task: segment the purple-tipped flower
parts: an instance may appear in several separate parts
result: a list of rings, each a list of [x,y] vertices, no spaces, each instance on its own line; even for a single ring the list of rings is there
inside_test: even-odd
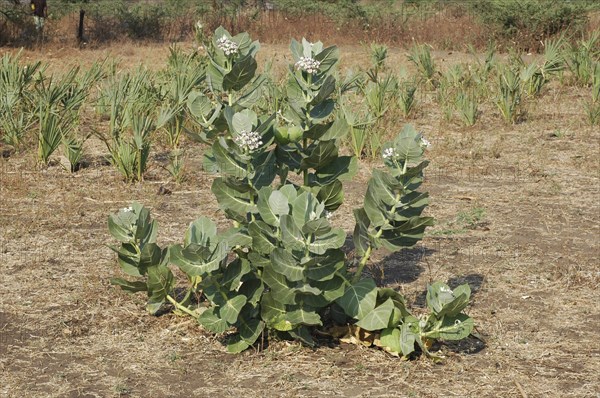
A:
[[[238,136],[234,138],[234,142],[241,148],[248,151],[248,152],[252,152],[259,148],[263,144],[262,137],[258,132],[254,132],[250,131],[250,132],[243,130]]]
[[[233,55],[238,53],[239,47],[238,49],[238,44],[229,39],[224,35],[223,37],[217,40],[217,47],[221,50],[228,56]]]
[[[320,62],[310,57],[301,57],[299,61],[296,62],[295,67],[296,69],[305,71],[306,72],[310,74],[314,74],[318,73],[320,66]]]

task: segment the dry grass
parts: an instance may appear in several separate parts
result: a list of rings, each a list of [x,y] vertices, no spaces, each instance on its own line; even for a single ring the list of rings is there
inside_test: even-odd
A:
[[[277,343],[262,351],[233,356],[225,354],[223,346],[188,319],[169,315],[154,317],[144,314],[144,297],[128,295],[109,285],[108,279],[118,272],[113,253],[103,245],[111,242],[106,225],[107,214],[137,199],[151,208],[160,225],[160,244],[179,242],[189,221],[203,214],[226,224],[209,189],[213,177],[200,170],[202,148],[190,144],[190,177],[183,185],[172,185],[156,159],[145,183],[125,186],[113,168],[101,163],[102,146],[92,146],[87,156],[93,165],[71,176],[57,165],[41,171],[32,166],[32,152],[0,160],[0,397],[243,397],[327,397],[597,397],[600,392],[600,348],[597,335],[600,319],[597,295],[600,281],[600,166],[599,162],[600,130],[585,126],[580,89],[553,85],[532,110],[526,123],[506,127],[493,107],[485,108],[481,119],[472,129],[445,122],[434,104],[424,101],[412,122],[433,142],[425,187],[433,200],[428,212],[439,221],[417,248],[398,254],[377,253],[371,272],[385,283],[402,291],[417,309],[422,305],[426,283],[437,278],[455,285],[467,281],[474,291],[470,312],[486,345],[475,339],[439,347],[449,356],[440,366],[425,359],[407,362],[392,358],[380,351],[341,344],[311,350],[295,344]],[[128,46],[101,50],[25,52],[24,56],[49,60],[56,71],[70,66],[76,53],[86,63],[109,56],[122,56],[124,67],[134,67],[141,62],[154,67],[163,65],[168,50],[155,44],[147,47]],[[333,222],[351,231],[350,209],[360,206],[371,164],[363,162],[359,176],[349,184],[346,205],[334,216]],[[342,46],[343,69],[368,60],[360,46]],[[275,56],[278,64],[286,64],[283,46],[266,46],[261,57]],[[463,59],[464,54],[435,53],[437,64],[446,65]],[[401,49],[390,49],[390,65],[409,67]],[[162,183],[174,191],[170,196],[156,194]]]
[[[218,9],[199,16],[193,13],[146,21],[148,32],[131,32],[126,21],[116,15],[87,16],[84,25],[84,42],[80,43],[77,37],[79,22],[79,11],[65,15],[58,19],[49,18],[45,26],[46,38],[45,47],[54,49],[66,47],[110,47],[133,41],[137,47],[147,42],[166,43],[192,40],[193,35],[196,18],[201,18],[207,32],[212,32],[220,25],[235,33],[245,31],[264,43],[277,44],[288,43],[291,38],[305,37],[310,40],[321,40],[344,45],[351,45],[358,42],[368,43],[375,42],[406,48],[410,47],[414,42],[427,43],[439,49],[464,51],[466,42],[483,51],[491,40],[502,48],[519,46],[519,50],[532,51],[542,50],[541,41],[528,30],[519,32],[510,38],[499,35],[492,27],[484,25],[460,3],[418,8],[405,7],[398,1],[389,11],[376,8],[381,14],[376,17],[363,15],[329,17],[319,14],[309,14],[297,15],[287,12],[259,10],[253,7],[244,7],[234,14]],[[0,44],[36,48],[34,27],[31,21],[27,18],[17,25],[6,21],[0,21]],[[590,12],[586,29],[588,33],[599,29],[600,11]],[[567,36],[580,36],[575,32],[568,32]]]

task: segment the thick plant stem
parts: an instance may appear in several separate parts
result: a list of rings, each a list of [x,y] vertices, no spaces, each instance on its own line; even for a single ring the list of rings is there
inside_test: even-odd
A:
[[[303,182],[304,186],[308,186],[309,184],[309,178],[308,171],[309,170],[305,169],[303,171]],[[308,141],[305,137],[303,140],[303,152],[307,150],[306,149],[308,144]]]
[[[372,252],[372,247],[370,244],[369,246],[365,252],[358,266],[358,268],[352,280],[353,284],[359,281],[361,278],[362,273],[364,268],[368,262],[369,259]]]
[[[193,317],[193,318],[197,318],[199,314],[197,314],[186,307],[182,305],[169,295],[165,296],[169,302],[177,309]]]
[[[364,268],[368,262],[369,258],[372,253],[373,246],[370,243],[369,246],[365,252],[359,264],[356,272],[352,280],[352,283],[355,283],[359,281],[361,277]],[[379,229],[377,233],[374,237],[375,239],[379,238],[382,234],[383,233],[383,229]]]

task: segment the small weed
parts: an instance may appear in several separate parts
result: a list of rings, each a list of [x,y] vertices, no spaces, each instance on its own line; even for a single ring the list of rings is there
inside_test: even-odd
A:
[[[131,388],[124,384],[119,383],[114,387],[115,391],[119,396],[128,395],[132,393],[132,392]]]
[[[176,351],[174,351],[169,354],[169,358],[168,356],[170,362],[174,362],[180,359],[182,359]]]
[[[476,207],[469,210],[458,213],[456,218],[458,223],[470,229],[475,228],[484,218],[486,213],[484,208]]]

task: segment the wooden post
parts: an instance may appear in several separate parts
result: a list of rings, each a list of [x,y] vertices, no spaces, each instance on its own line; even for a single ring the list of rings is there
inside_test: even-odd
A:
[[[84,21],[85,11],[82,9],[80,9],[79,19],[79,23],[77,37],[79,43],[83,42],[84,30]]]

